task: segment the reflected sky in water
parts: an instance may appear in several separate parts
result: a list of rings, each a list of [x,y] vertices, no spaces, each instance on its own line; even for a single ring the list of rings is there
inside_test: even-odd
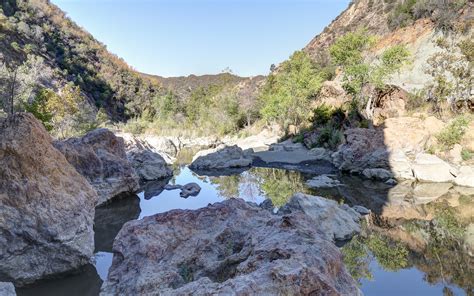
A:
[[[143,192],[136,196],[126,197],[121,200],[116,201],[97,211],[95,220],[96,242],[95,270],[87,270],[87,276],[77,277],[76,279],[86,278],[89,282],[99,283],[106,278],[112,259],[111,249],[114,238],[123,224],[132,219],[140,219],[144,217],[176,209],[197,209],[228,198],[241,197],[248,201],[259,204],[269,197],[277,207],[283,205],[293,193],[300,192],[312,193],[340,201],[344,200],[351,204],[360,204],[370,207],[380,207],[383,202],[383,196],[387,194],[388,186],[368,182],[354,177],[344,177],[340,179],[344,186],[339,188],[316,190],[308,188],[305,183],[311,176],[279,169],[265,168],[253,168],[237,175],[216,177],[212,176],[199,176],[184,166],[176,171],[173,179],[148,184]],[[387,263],[379,263],[380,255],[374,256],[368,246],[375,242],[367,240],[370,235],[364,240],[354,241],[360,243],[353,251],[356,265],[365,268],[364,272],[371,276],[354,277],[360,282],[362,291],[367,295],[473,295],[456,286],[438,279],[433,280],[431,285],[426,278],[430,262],[420,254],[410,251],[406,258],[407,262],[396,268],[387,268]],[[53,295],[74,295],[75,284],[80,288],[84,283],[67,279],[56,280],[57,284],[37,284],[27,289],[19,290],[19,295],[36,295],[40,296]],[[162,190],[167,183],[184,185],[195,181],[202,189],[198,196],[185,199],[179,196],[180,190]],[[469,266],[472,262],[472,257],[462,257],[470,262],[462,266],[466,275],[463,280],[468,282],[473,271]],[[400,243],[379,246],[381,242],[386,241],[390,238],[380,237],[378,248],[383,247],[388,252],[394,251]],[[83,296],[95,296],[98,292],[98,288],[88,290]],[[396,253],[391,260],[390,252],[387,257],[396,265]],[[425,226],[420,226],[419,231],[427,231]],[[380,202],[373,204],[379,196]],[[449,256],[456,255],[456,249]],[[439,254],[448,254],[442,250]],[[69,289],[64,289],[66,283]]]

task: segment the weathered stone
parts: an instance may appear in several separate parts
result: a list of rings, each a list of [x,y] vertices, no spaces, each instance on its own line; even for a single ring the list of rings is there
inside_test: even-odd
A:
[[[87,180],[77,172],[60,152],[53,147],[51,138],[41,123],[30,114],[20,113],[0,121],[0,280],[10,281],[20,286],[47,277],[73,270],[90,262],[94,248],[94,234],[93,229],[94,209],[98,196]]]
[[[385,169],[377,168],[373,169],[365,169],[362,173],[365,177],[369,179],[373,179],[383,181],[385,181],[392,178],[393,176],[393,174],[389,171]]]
[[[3,296],[16,296],[15,288],[13,284],[14,283],[6,282],[0,282],[0,295]]]
[[[172,176],[173,172],[168,166],[165,160],[160,155],[149,150],[134,150],[126,154],[128,158],[136,172],[142,181],[149,181],[166,178]]]
[[[187,198],[191,196],[197,196],[200,192],[201,191],[201,187],[196,183],[189,183],[181,187],[180,197]]]
[[[98,129],[90,132],[81,138],[73,138],[63,141],[55,141],[54,146],[63,153],[68,161],[75,167],[77,171],[85,177],[90,182],[97,192],[99,197],[98,205],[105,203],[114,197],[122,193],[133,193],[139,189],[139,179],[131,164],[127,159],[125,151],[124,140],[115,136],[112,132],[106,129]]]
[[[190,168],[199,170],[221,169],[226,168],[234,168],[247,167],[251,165],[252,159],[248,156],[243,153],[242,149],[237,146],[228,146],[222,145],[214,149],[205,150],[200,152],[196,154],[190,167]]]
[[[434,155],[423,153],[419,153],[416,157],[412,167],[416,179],[423,182],[450,182],[454,180],[454,177],[451,172],[453,170],[451,166],[436,156]]]
[[[411,164],[405,153],[401,150],[396,150],[392,152],[391,151],[389,158],[390,167],[390,171],[394,176],[396,179],[401,180],[405,180],[405,179],[409,180],[414,179],[414,177]]]
[[[345,131],[346,143],[340,146],[338,151],[333,154],[332,157],[334,165],[341,170],[360,173],[367,168],[380,168],[389,169],[389,153],[386,146],[384,144],[383,132],[380,130],[356,128],[357,129],[350,129]]]
[[[454,181],[455,184],[461,186],[470,187],[474,187],[474,167],[472,166],[462,166],[459,170],[459,171]]]
[[[127,223],[120,232],[114,243],[114,257],[107,281],[103,284],[101,295],[289,295],[361,295],[356,283],[344,268],[341,255],[336,246],[329,241],[322,239],[309,218],[301,213],[279,216],[238,199],[230,199],[195,211],[183,210],[176,210]]]
[[[375,105],[373,119],[375,125],[379,125],[385,120],[389,118],[398,117],[404,116],[406,112],[405,105],[409,95],[406,91],[396,86],[392,86],[382,89],[375,89],[371,95],[375,98]]]
[[[345,240],[349,239],[356,234],[360,232],[360,228],[359,221],[361,217],[357,212],[346,205],[340,205],[335,201],[316,196],[306,195],[301,193],[297,193],[291,198],[289,202],[279,209],[278,214],[282,215],[297,212],[303,212],[313,220],[313,225],[317,225],[317,228],[322,231],[327,239],[334,240]]]

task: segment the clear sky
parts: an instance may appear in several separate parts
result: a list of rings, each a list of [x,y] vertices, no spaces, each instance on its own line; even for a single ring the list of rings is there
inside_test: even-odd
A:
[[[107,46],[109,50],[122,58],[138,71],[165,76],[177,76],[193,74],[216,74],[228,67],[236,74],[244,76],[267,74],[272,63],[277,64],[288,58],[294,51],[302,48],[349,5],[349,0],[52,0],[76,22]]]

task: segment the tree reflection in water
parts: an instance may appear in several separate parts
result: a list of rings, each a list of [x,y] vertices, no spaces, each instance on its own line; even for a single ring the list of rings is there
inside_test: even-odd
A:
[[[216,185],[216,188],[221,196],[225,198],[233,198],[241,196],[245,196],[247,200],[256,200],[256,197],[263,195],[267,198],[271,199],[275,206],[279,207],[286,203],[293,194],[299,192],[309,193],[309,189],[305,185],[305,179],[300,173],[286,170],[271,168],[254,168],[239,175],[212,177],[210,179],[212,184]]]
[[[344,260],[347,267],[352,276],[361,283],[364,279],[369,280],[374,278],[370,266],[371,261],[376,259],[378,264],[386,271],[395,271],[414,267],[424,273],[424,280],[432,285],[439,284],[444,286],[443,295],[454,295],[453,286],[459,287],[468,295],[474,295],[474,257],[471,256],[473,251],[467,232],[468,227],[472,227],[474,220],[472,213],[474,205],[474,198],[461,196],[457,207],[452,207],[447,200],[441,200],[428,204],[426,208],[433,216],[433,220],[426,220],[384,221],[384,225],[380,225],[380,216],[370,220],[364,225],[361,235],[354,238],[341,249],[344,255]]]

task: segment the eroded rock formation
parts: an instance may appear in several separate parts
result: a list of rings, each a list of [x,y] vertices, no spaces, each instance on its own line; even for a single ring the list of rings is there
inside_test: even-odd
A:
[[[79,174],[60,152],[53,147],[51,138],[40,122],[30,114],[20,113],[0,121],[0,280],[11,281],[20,286],[43,278],[70,271],[90,262],[94,247],[94,234],[93,229],[94,209],[98,196],[85,178]]]
[[[308,217],[300,212],[281,216],[272,214],[268,211],[249,204],[239,199],[231,199],[195,211],[183,210],[176,210],[127,223],[120,232],[114,243],[114,260],[107,279],[103,286],[101,295],[136,295],[141,294],[160,295],[222,295],[226,294],[241,295],[259,294],[272,295],[357,295],[361,294],[355,282],[346,271],[338,248],[318,232]]]
[[[81,138],[73,138],[63,141],[55,141],[54,146],[63,153],[68,161],[88,180],[98,193],[99,198],[98,205],[103,204],[121,193],[133,193],[139,189],[139,178],[131,164],[126,157],[124,139],[117,137],[110,131],[106,129],[98,129],[90,132]]]

